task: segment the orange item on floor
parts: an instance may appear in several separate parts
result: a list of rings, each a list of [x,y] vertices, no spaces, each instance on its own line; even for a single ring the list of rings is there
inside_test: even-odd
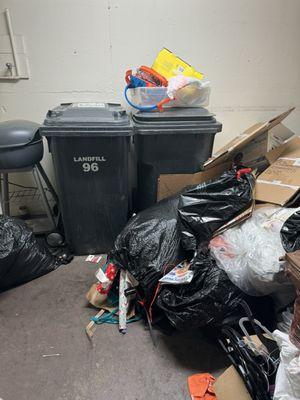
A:
[[[196,374],[189,377],[188,378],[188,386],[191,397],[192,400],[215,400],[217,399],[213,386],[214,381],[215,383],[215,378],[211,375],[208,373],[203,373],[201,374]]]

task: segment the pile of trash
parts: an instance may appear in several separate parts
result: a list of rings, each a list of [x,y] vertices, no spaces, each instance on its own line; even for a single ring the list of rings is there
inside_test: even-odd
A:
[[[293,393],[295,399],[300,397],[298,381],[300,376],[300,232],[299,225],[300,217],[299,198],[300,176],[297,161],[300,156],[300,140],[292,134],[282,134],[277,129],[281,122],[293,110],[289,110],[264,124],[258,125],[226,146],[205,163],[203,171],[185,176],[185,183],[199,182],[185,187],[182,179],[168,175],[160,177],[160,183],[165,182],[168,189],[161,192],[161,201],[132,217],[117,238],[104,266],[98,270],[97,282],[90,290],[87,299],[100,310],[87,327],[87,334],[92,338],[94,326],[106,322],[118,324],[121,333],[126,333],[127,323],[143,318],[148,325],[153,341],[155,337],[151,327],[167,323],[171,328],[184,331],[201,328],[210,329],[234,365],[216,380],[208,374],[197,374],[189,380],[189,387],[192,394],[196,384],[208,390],[209,395],[222,400],[223,384],[230,379],[232,388],[243,383],[251,397],[242,397],[240,393],[231,393],[232,397],[243,399],[282,399],[282,393]],[[262,307],[269,307],[267,311],[260,312]],[[275,126],[277,136],[271,134]],[[261,138],[267,138],[268,146]],[[234,374],[231,368],[239,372]]]
[[[240,171],[233,170],[224,173],[220,178],[189,188],[180,194],[160,202],[132,218],[117,239],[113,248],[109,255],[109,260],[119,268],[127,270],[139,283],[140,295],[147,311],[151,316],[154,303],[167,317],[173,326],[178,329],[186,329],[221,323],[223,319],[231,315],[234,311],[236,299],[242,296],[242,292],[230,282],[225,273],[219,269],[212,258],[205,254],[207,245],[214,232],[237,215],[249,208],[252,202],[252,193],[254,185],[254,178],[250,172],[240,175]],[[177,285],[176,279],[172,285],[159,280],[167,276],[178,264],[185,260],[190,264],[188,270],[193,275],[190,283]],[[208,300],[214,297],[214,305]],[[182,276],[180,268],[176,275]]]
[[[187,379],[191,398],[255,400],[292,400],[300,398],[300,338],[300,230],[299,226],[300,218],[300,139],[281,123],[294,109],[290,109],[266,122],[256,124],[235,138],[206,161],[196,173],[158,170],[146,162],[139,169],[150,170],[145,191],[152,187],[153,198],[159,201],[132,217],[117,238],[104,266],[97,271],[97,283],[92,286],[87,295],[88,301],[100,310],[86,328],[87,336],[92,339],[96,325],[106,323],[118,324],[120,333],[126,333],[128,323],[144,318],[155,345],[155,336],[152,327],[185,331],[202,328],[214,336],[233,364],[217,380],[209,374],[197,374]],[[147,122],[146,112],[158,111],[167,114],[168,107],[205,107],[209,104],[210,84],[206,77],[167,49],[162,49],[151,67],[144,66],[126,72],[124,97],[135,113],[138,109]],[[138,173],[138,191],[143,185],[147,177]],[[179,127],[183,130],[179,120],[173,117]],[[144,123],[145,133],[150,124]],[[168,122],[169,131],[175,128]],[[149,184],[150,176],[156,182]],[[294,303],[294,314],[290,308]]]
[[[132,216],[117,238],[104,263],[96,272],[97,282],[92,285],[86,296],[89,303],[99,310],[86,327],[87,337],[92,338],[96,326],[105,323],[118,325],[120,333],[125,334],[129,323],[144,319],[155,345],[154,327],[182,331],[204,329],[210,332],[228,356],[232,364],[217,380],[209,374],[197,374],[187,379],[191,398],[216,398],[223,400],[224,381],[228,398],[266,400],[300,399],[300,139],[281,123],[294,109],[288,110],[267,122],[256,124],[235,138],[206,161],[211,153],[214,136],[222,127],[211,114],[199,109],[208,105],[210,93],[210,83],[204,75],[167,49],[162,49],[151,67],[144,66],[126,72],[124,96],[129,106],[143,112],[133,118],[134,126],[120,107],[101,103],[81,103],[62,105],[48,113],[50,119],[66,112],[66,121],[80,109],[80,121],[90,123],[91,115],[110,133],[106,138],[116,137],[115,118],[127,144],[121,147],[120,153],[132,145],[131,135],[135,132],[138,139],[132,155],[125,154],[124,168],[138,159],[137,190],[144,195],[151,191],[151,198],[141,201],[140,206],[135,205],[135,211],[144,210]],[[68,254],[57,256],[42,245],[23,221],[8,217],[0,217],[0,292],[55,270],[61,264],[70,261]],[[177,151],[167,155],[167,150],[159,153],[158,158],[167,159],[168,168],[160,168],[159,163],[137,154],[147,148],[152,155],[160,146],[168,148],[175,131],[180,140],[173,146]],[[134,202],[131,196],[133,177],[126,178],[123,192],[115,192],[117,186],[112,186],[105,199],[128,196],[128,203]],[[190,143],[190,147],[206,150],[193,155],[188,150],[186,160],[182,156],[187,136],[192,138],[198,135],[201,140]],[[149,122],[147,111],[163,111],[170,107],[188,108],[181,114],[173,110],[158,114]],[[82,163],[83,172],[99,172],[98,163]],[[174,171],[178,158],[184,166],[192,158],[192,169]],[[96,263],[103,261],[102,256],[89,256],[87,260]],[[107,226],[111,226],[116,219],[104,213]],[[151,146],[140,138],[148,135],[154,140]],[[113,173],[121,180],[113,167],[106,177],[108,181]],[[124,224],[132,205],[124,210]],[[99,240],[92,228],[88,237]],[[158,122],[157,115],[166,117],[164,122]],[[90,188],[99,182],[92,177]],[[248,390],[233,392],[242,385]],[[100,209],[98,202],[91,210]],[[104,113],[94,114],[95,109]],[[81,157],[91,159],[101,157]]]

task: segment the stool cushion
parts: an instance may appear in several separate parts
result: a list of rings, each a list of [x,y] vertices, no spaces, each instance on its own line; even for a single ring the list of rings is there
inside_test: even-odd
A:
[[[34,122],[23,120],[12,120],[10,121],[5,121],[0,123],[0,150],[15,147],[23,146],[40,139],[39,130],[40,125]]]

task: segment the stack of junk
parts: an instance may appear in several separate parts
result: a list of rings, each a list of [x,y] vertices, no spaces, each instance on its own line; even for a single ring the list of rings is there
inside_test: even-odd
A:
[[[125,73],[126,86],[124,92],[126,107],[109,103],[74,103],[62,104],[48,112],[40,133],[46,137],[53,160],[59,201],[59,215],[63,225],[62,233],[68,246],[75,255],[90,254],[86,261],[99,263],[95,282],[87,293],[87,300],[99,310],[86,327],[87,336],[92,340],[97,325],[105,323],[116,324],[123,335],[129,331],[128,323],[143,319],[147,325],[152,341],[156,344],[156,328],[168,333],[174,330],[184,331],[201,329],[215,339],[228,356],[232,365],[217,379],[208,374],[197,374],[188,378],[188,386],[192,399],[242,399],[300,399],[300,138],[281,123],[294,109],[288,110],[266,122],[255,123],[212,156],[215,135],[222,130],[222,126],[207,109],[210,93],[210,83],[203,74],[168,50],[163,48],[151,67],[143,66]],[[1,232],[7,229],[14,238],[21,227],[12,218],[1,220]],[[57,260],[51,259],[44,268],[56,268]],[[7,271],[8,284],[4,288],[21,282],[12,282]]]

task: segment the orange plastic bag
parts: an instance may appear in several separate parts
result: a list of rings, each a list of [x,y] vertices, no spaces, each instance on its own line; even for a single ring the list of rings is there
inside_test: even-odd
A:
[[[188,378],[188,386],[191,397],[191,400],[217,400],[216,395],[213,386],[215,379],[213,376],[208,373],[202,373],[200,374],[196,374],[189,377]]]

